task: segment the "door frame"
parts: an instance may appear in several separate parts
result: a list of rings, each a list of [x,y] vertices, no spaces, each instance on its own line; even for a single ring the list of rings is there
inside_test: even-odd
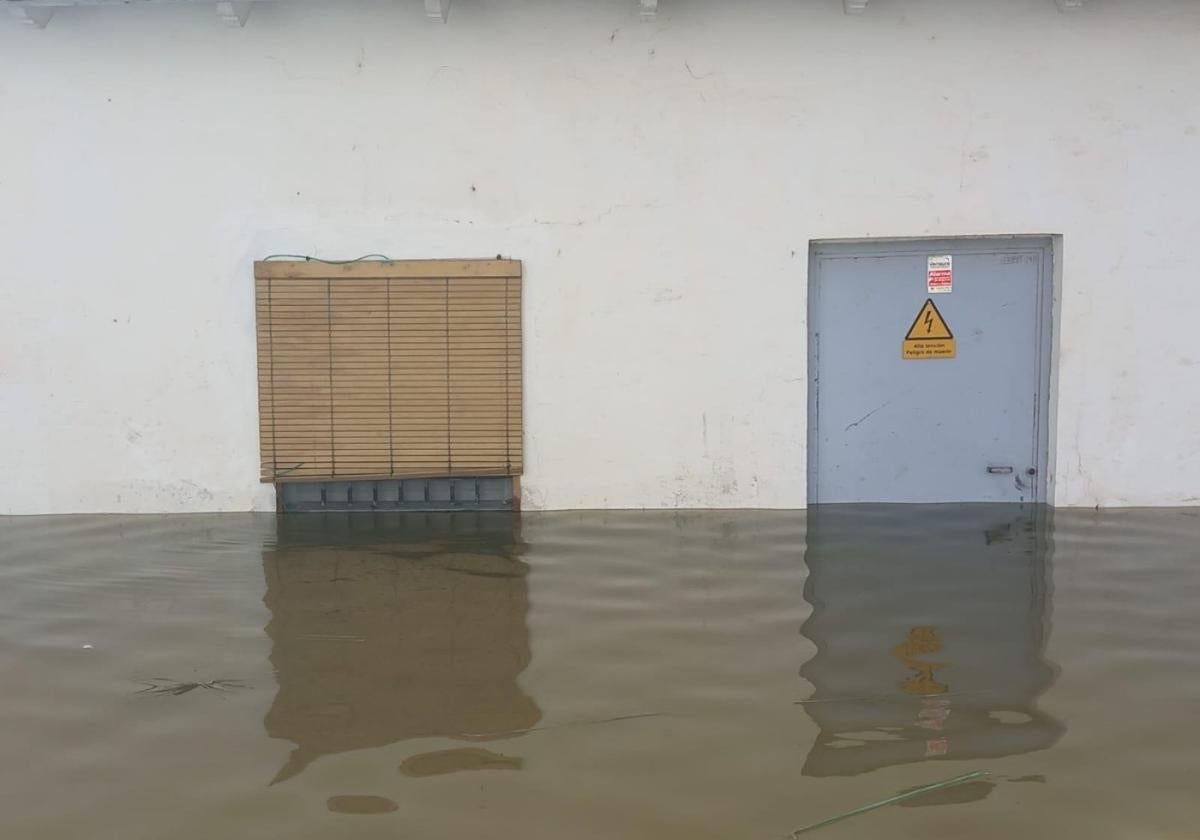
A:
[[[831,257],[848,258],[868,256],[915,255],[946,251],[958,254],[983,254],[1036,251],[1040,254],[1037,291],[1038,309],[1035,322],[1035,339],[1037,343],[1037,373],[1032,441],[1037,473],[1031,504],[1054,504],[1055,479],[1051,465],[1055,463],[1058,369],[1059,302],[1062,277],[1061,263],[1062,236],[1054,234],[1014,234],[923,237],[900,237],[825,239],[810,239],[807,286],[807,409],[806,472],[807,502],[809,506],[820,504],[817,483],[819,451],[817,444],[819,398],[820,325],[817,316],[820,291],[819,259]]]

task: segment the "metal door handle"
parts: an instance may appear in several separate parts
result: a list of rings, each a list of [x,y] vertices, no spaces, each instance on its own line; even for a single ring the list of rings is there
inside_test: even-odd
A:
[[[1011,466],[988,466],[986,471],[990,474],[1001,475],[1013,474],[1014,468]]]

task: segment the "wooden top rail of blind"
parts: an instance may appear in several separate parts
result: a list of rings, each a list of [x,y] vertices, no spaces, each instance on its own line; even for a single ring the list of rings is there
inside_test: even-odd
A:
[[[522,277],[522,263],[518,260],[494,259],[490,260],[400,260],[394,261],[368,260],[346,263],[329,263],[316,260],[281,260],[259,261],[254,264],[255,277],[259,279],[338,278],[516,278]]]

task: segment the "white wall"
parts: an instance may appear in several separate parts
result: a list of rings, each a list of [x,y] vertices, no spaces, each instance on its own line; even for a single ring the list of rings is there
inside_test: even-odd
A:
[[[1050,0],[875,0],[863,16],[843,16],[840,1],[662,0],[657,23],[640,23],[634,0],[456,0],[448,26],[426,22],[418,2],[258,3],[245,29],[221,27],[210,7],[123,7],[61,11],[44,32],[0,22],[0,513],[271,509],[272,490],[259,486],[251,261],[275,251],[341,258],[379,250],[397,258],[505,255],[525,260],[528,507],[801,506],[805,503],[805,283],[809,240],[838,237],[1062,233],[1064,250],[1055,501],[1069,505],[1176,504],[1200,501],[1200,294],[1194,254],[1200,207],[1200,4],[1189,0],[1092,0],[1080,14],[1059,14]]]

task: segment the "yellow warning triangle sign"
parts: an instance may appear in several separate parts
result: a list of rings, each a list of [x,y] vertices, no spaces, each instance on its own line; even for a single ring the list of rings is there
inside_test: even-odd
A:
[[[906,341],[922,340],[951,339],[955,338],[932,299],[927,299],[905,337]]]

